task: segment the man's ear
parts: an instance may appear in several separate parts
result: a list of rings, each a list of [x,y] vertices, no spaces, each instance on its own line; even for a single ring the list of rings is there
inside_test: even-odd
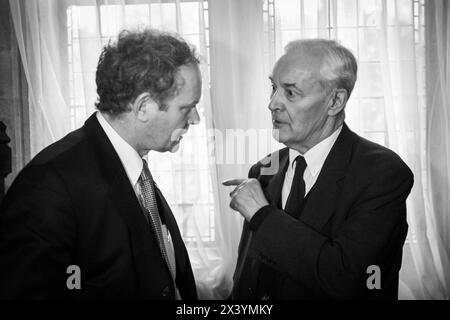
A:
[[[332,102],[329,108],[328,113],[329,116],[335,116],[337,115],[344,109],[348,99],[348,93],[346,89],[335,89],[333,95],[331,102],[332,100]]]
[[[144,92],[139,95],[131,104],[132,111],[133,111],[137,118],[138,119],[144,122],[146,122],[151,119],[154,114],[159,108],[158,104],[157,104],[148,92]]]

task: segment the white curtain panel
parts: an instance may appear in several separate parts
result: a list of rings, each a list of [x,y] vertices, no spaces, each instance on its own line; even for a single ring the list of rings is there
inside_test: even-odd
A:
[[[11,12],[19,49],[28,85],[31,126],[30,135],[32,156],[54,141],[61,138],[70,130],[68,100],[65,90],[67,86],[65,67],[61,62],[62,58],[67,55],[66,50],[61,41],[66,31],[60,15],[57,1],[10,1]]]
[[[428,187],[424,191],[427,202],[427,234],[430,238],[430,248],[432,255],[431,264],[436,266],[438,288],[440,293],[439,297],[450,299],[450,3],[445,0],[427,0],[426,26],[427,48],[426,53],[427,75],[427,108],[426,119],[427,123],[426,140],[426,179]],[[431,271],[435,270],[430,266]]]

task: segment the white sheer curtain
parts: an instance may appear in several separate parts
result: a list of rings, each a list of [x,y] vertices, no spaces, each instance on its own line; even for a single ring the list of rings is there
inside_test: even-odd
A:
[[[65,48],[60,41],[64,34],[64,19],[59,14],[58,1],[10,1],[11,13],[25,74],[28,84],[30,115],[31,152],[32,156],[54,141],[60,138],[70,130],[68,101],[64,93],[67,88],[67,81],[64,81],[64,66],[61,62],[62,57],[66,56]]]
[[[434,270],[431,266],[430,271],[435,271],[438,277],[435,281],[439,295],[429,292],[425,292],[426,296],[436,296],[440,298],[450,299],[450,3],[445,0],[427,0],[426,26],[427,48],[426,52],[427,72],[427,108],[426,119],[427,123],[426,146],[427,153],[426,158],[427,173],[426,177],[429,188],[424,192],[427,202],[427,233],[430,237],[431,264],[437,266]]]
[[[407,243],[404,248],[404,254],[400,278],[399,299],[443,299],[448,298],[448,292],[443,281],[444,271],[442,262],[446,259],[442,254],[446,247],[445,243],[441,241],[441,232],[436,227],[437,218],[445,213],[435,211],[430,204],[430,189],[433,185],[429,179],[430,162],[427,163],[428,151],[426,144],[429,129],[426,117],[430,106],[426,104],[425,75],[425,26],[424,22],[425,14],[422,0],[410,3],[417,5],[413,12],[417,17],[413,24],[414,32],[408,35],[408,30],[402,25],[401,21],[407,18],[401,7],[405,5],[399,1],[382,1],[382,20],[380,48],[381,52],[383,89],[385,104],[388,142],[387,146],[398,153],[410,167],[414,174],[415,183],[411,194],[408,199],[408,216],[409,230]]]
[[[216,223],[222,227],[220,236],[223,244],[224,262],[223,270],[225,277],[224,290],[228,295],[232,286],[232,278],[237,258],[237,249],[241,233],[243,220],[240,215],[229,208],[231,188],[222,187],[219,182],[231,178],[246,178],[250,166],[269,153],[275,143],[271,138],[271,126],[270,113],[267,108],[269,94],[268,75],[265,65],[265,44],[263,40],[263,0],[209,0],[211,55],[211,98],[212,112],[207,114],[214,136],[213,152],[215,159],[211,170],[214,174],[215,201]]]

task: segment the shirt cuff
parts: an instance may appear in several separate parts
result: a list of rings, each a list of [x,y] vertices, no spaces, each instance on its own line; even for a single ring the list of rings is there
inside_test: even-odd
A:
[[[269,213],[274,209],[271,205],[266,205],[258,210],[249,221],[249,227],[251,231],[256,231],[265,219]]]

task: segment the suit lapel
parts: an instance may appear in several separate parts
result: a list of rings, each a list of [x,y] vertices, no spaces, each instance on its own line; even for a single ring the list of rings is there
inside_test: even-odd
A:
[[[114,148],[98,122],[95,113],[85,122],[85,127],[87,134],[91,136],[92,140],[96,147],[100,161],[103,165],[101,169],[105,178],[110,184],[109,198],[127,226],[130,233],[131,244],[138,278],[138,283],[143,297],[149,297],[153,293],[158,280],[161,287],[166,286],[165,277],[150,277],[155,271],[160,272],[164,270],[170,275],[170,273],[163,259],[155,259],[155,253],[161,255],[158,243],[156,238],[151,231],[150,226],[146,220],[132,186],[131,185],[125,170]]]
[[[260,176],[259,180],[263,189],[263,191],[269,203],[277,208],[281,208],[281,193],[287,168],[289,163],[289,148],[285,148],[280,150],[276,156],[279,156],[279,169],[275,175],[269,176]]]
[[[281,209],[281,192],[287,167],[289,163],[289,152],[287,147],[272,154],[272,157],[278,157],[279,166],[276,174],[272,175],[262,175],[261,172],[262,167],[256,175],[260,183],[266,198],[271,205]],[[246,273],[249,271],[249,277],[254,277],[254,281],[257,281],[261,264],[257,259],[247,259],[248,250],[253,238],[253,233],[248,227],[248,223],[245,221],[243,226],[244,230],[241,241],[239,247],[239,252],[237,264],[233,278],[235,285],[241,283],[241,276],[247,277]],[[233,291],[233,295],[238,294],[235,290],[241,290],[234,286]],[[255,178],[251,173],[249,178]],[[270,163],[265,166],[269,166],[272,164]],[[247,290],[247,288],[243,288],[243,290]]]
[[[327,222],[333,214],[340,191],[340,182],[345,176],[348,164],[350,160],[352,147],[354,140],[354,135],[344,122],[342,130],[325,161],[316,183],[309,193],[307,201],[300,216],[300,220],[319,231]]]

